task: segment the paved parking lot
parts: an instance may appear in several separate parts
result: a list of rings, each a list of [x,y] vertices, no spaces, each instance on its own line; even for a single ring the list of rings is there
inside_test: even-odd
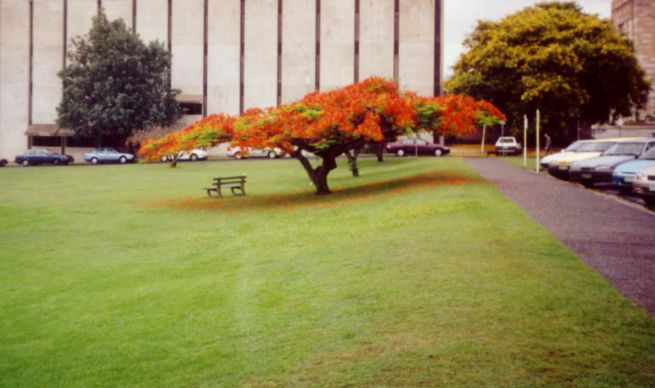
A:
[[[518,168],[498,159],[492,158],[465,158],[465,162],[498,187],[534,218],[577,254],[589,265],[602,275],[622,293],[655,316],[655,214],[637,205],[631,205],[610,197],[552,177],[544,172],[540,174]]]

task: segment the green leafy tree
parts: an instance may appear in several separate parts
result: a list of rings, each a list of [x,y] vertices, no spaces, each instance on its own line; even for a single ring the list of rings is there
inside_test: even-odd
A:
[[[588,129],[592,123],[607,121],[611,115],[629,115],[632,109],[645,105],[650,85],[638,63],[631,42],[622,37],[609,21],[584,13],[575,2],[543,2],[524,9],[497,22],[481,21],[465,42],[468,51],[463,54],[454,67],[454,73],[446,85],[449,92],[467,94],[479,99],[487,99],[508,115],[509,126],[515,130],[520,128],[524,113],[533,116],[536,108],[542,111],[542,125],[562,140],[572,137],[579,123]]]
[[[139,37],[128,30],[123,20],[108,21],[102,10],[93,20],[93,26],[87,35],[73,39],[72,44],[73,50],[68,54],[69,63],[58,75],[63,81],[63,97],[57,109],[58,114],[57,125],[74,129],[78,136],[94,137],[99,145],[103,137],[127,137],[134,131],[153,126],[169,126],[178,120],[182,112],[175,98],[178,91],[170,89],[170,57],[160,42],[152,42],[146,46]]]

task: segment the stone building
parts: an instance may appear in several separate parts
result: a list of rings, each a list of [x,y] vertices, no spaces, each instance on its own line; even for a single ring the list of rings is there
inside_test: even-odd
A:
[[[164,42],[172,56],[172,86],[181,90],[180,101],[193,114],[183,119],[189,121],[213,112],[239,113],[248,108],[270,106],[294,100],[313,90],[329,90],[374,75],[395,79],[401,87],[428,95],[439,94],[442,70],[442,0],[28,0],[0,0],[0,157],[11,158],[28,147],[28,132],[37,143],[45,136],[59,136],[63,131],[53,125],[63,89],[57,73],[66,63],[65,56],[72,38],[86,33],[96,12],[103,7],[109,19],[121,18],[145,41],[157,40]]]
[[[635,46],[638,59],[650,79],[654,82],[653,87],[655,87],[655,0],[612,0],[612,20],[619,30],[633,41]],[[651,117],[650,121],[655,121],[655,90],[650,95],[648,105],[645,112],[641,114],[642,120],[646,115]]]

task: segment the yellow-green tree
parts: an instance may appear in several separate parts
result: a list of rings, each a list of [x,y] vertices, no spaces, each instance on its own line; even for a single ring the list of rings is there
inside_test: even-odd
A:
[[[647,100],[649,83],[635,56],[632,44],[619,33],[608,20],[604,20],[595,15],[585,14],[575,2],[543,2],[524,9],[497,22],[481,21],[465,41],[468,50],[459,59],[454,68],[454,73],[447,83],[448,92],[466,94],[489,101],[507,114],[510,128],[519,128],[524,114],[532,115],[537,108],[541,109],[543,126],[560,140],[573,136],[578,122],[587,127],[596,122],[605,122],[613,115],[628,115],[633,108],[643,106]]]

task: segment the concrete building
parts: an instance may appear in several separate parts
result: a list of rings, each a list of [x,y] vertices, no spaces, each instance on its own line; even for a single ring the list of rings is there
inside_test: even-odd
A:
[[[374,75],[395,79],[401,87],[427,95],[439,94],[442,71],[442,0],[0,0],[0,156],[9,159],[28,147],[27,128],[36,140],[61,134],[53,124],[63,88],[56,73],[64,66],[71,39],[88,32],[94,15],[102,6],[110,19],[121,18],[145,41],[157,40],[165,42],[172,56],[172,86],[181,90],[180,101],[195,114],[183,118],[189,122],[207,113],[220,112],[236,114],[250,107],[265,107],[292,101],[313,90],[328,90]]]
[[[612,20],[619,30],[633,41],[635,46],[637,57],[642,67],[643,67],[651,81],[655,82],[655,0],[612,0]],[[646,116],[652,116],[651,121],[655,121],[655,92],[651,92],[648,105],[645,112],[640,113],[642,120]]]

